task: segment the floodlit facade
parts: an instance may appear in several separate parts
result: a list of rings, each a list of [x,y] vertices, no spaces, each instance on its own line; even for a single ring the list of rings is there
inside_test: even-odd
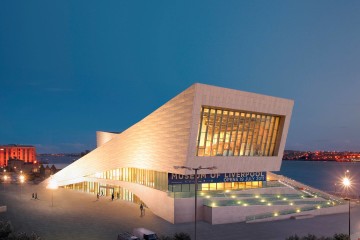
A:
[[[184,166],[192,168],[217,166],[217,170],[200,170],[198,178],[199,201],[198,208],[198,219],[204,219],[202,200],[203,193],[213,193],[221,191],[236,190],[261,189],[267,186],[267,171],[279,171],[291,117],[293,101],[285,99],[218,87],[201,84],[194,84],[143,119],[121,133],[97,132],[97,148],[91,152],[54,175],[53,179],[57,181],[59,186],[107,196],[113,194],[118,198],[144,204],[157,215],[173,223],[194,221],[194,171],[185,169],[175,169],[174,166]]]
[[[34,146],[24,145],[8,144],[10,145],[1,145],[0,148],[0,166],[7,166],[9,160],[14,159],[20,160],[26,163],[32,163],[36,162],[36,149]]]

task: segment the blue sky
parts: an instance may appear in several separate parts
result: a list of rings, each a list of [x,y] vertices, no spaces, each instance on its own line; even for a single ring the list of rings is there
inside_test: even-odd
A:
[[[31,144],[37,146],[38,152],[76,152],[95,148],[95,130],[122,131],[137,122],[177,94],[196,82],[292,99],[295,103],[286,149],[300,150],[347,150],[360,151],[360,1],[118,1],[43,1],[0,1],[0,144]]]

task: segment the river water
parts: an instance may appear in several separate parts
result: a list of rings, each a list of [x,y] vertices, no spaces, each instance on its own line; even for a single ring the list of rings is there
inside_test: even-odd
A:
[[[341,181],[344,176],[346,171],[349,170],[349,176],[351,180],[351,187],[350,191],[351,195],[360,196],[360,163],[343,162],[301,161],[284,161],[283,159],[280,172],[275,172],[275,173],[283,175],[313,187],[329,192],[343,192],[345,191],[342,186]]]

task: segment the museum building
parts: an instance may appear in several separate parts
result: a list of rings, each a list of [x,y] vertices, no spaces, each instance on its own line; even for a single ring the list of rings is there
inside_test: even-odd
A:
[[[61,187],[109,196],[113,194],[118,198],[138,203],[142,202],[155,214],[172,223],[189,222],[194,220],[194,198],[195,186],[194,171],[190,168],[210,168],[198,170],[198,219],[206,218],[202,203],[213,194],[224,192],[263,189],[269,187],[269,171],[279,171],[281,163],[293,107],[293,101],[286,99],[196,83],[169,101],[142,120],[120,133],[114,132],[97,132],[97,148],[51,177]],[[186,168],[175,168],[175,166],[181,166]]]

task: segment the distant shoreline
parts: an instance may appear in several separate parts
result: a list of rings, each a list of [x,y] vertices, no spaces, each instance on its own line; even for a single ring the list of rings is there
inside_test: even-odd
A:
[[[344,161],[328,160],[313,160],[297,159],[281,159],[284,161],[294,161],[309,162],[331,162],[346,163],[360,163],[360,161]]]

